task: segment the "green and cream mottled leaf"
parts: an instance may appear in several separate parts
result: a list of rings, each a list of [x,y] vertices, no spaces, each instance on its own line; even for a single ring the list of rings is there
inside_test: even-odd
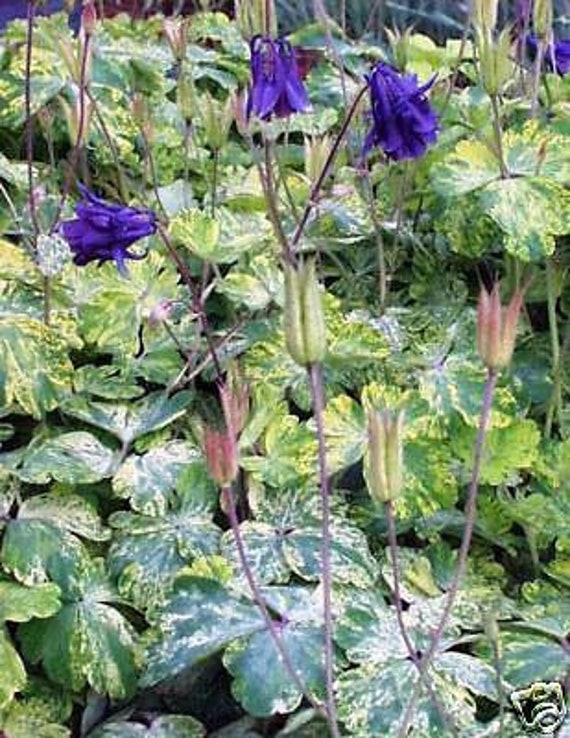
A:
[[[223,661],[226,667],[234,678],[232,685],[232,693],[248,713],[257,716],[269,716],[274,714],[291,712],[298,707],[302,699],[302,695],[289,676],[277,651],[273,638],[267,631],[255,633],[249,638],[233,642],[225,652]],[[324,671],[322,659],[323,637],[323,629],[314,623],[285,622],[279,629],[281,641],[295,667],[296,672],[304,685],[313,694],[322,695],[324,679]],[[271,669],[267,668],[269,664],[273,665]]]
[[[107,431],[117,437],[124,445],[128,445],[141,436],[166,427],[186,412],[190,396],[189,392],[180,392],[170,397],[164,393],[160,392],[147,395],[144,399],[133,402],[129,405],[118,403],[106,403],[90,401],[83,397],[75,397],[65,404],[64,412]]]
[[[256,580],[259,584],[275,584],[287,582],[292,574],[283,553],[283,542],[286,534],[278,530],[272,525],[258,521],[243,521],[240,526],[241,534],[246,552],[248,563],[254,573]],[[233,565],[236,573],[240,572],[240,563],[232,531],[227,531],[222,538],[221,545],[221,552]]]
[[[23,689],[27,679],[25,667],[4,626],[0,624],[0,708],[5,707],[12,699],[15,694]]]
[[[485,211],[505,233],[505,251],[523,261],[538,261],[554,253],[555,237],[570,233],[570,196],[560,185],[542,177],[525,177],[512,179],[502,179],[489,185],[481,194],[481,205]]]
[[[67,588],[64,605],[57,614],[49,619],[27,623],[21,627],[20,632],[25,654],[33,663],[41,662],[49,678],[55,682],[77,691],[87,683],[96,691],[116,699],[128,697],[134,692],[136,685],[136,671],[134,650],[136,637],[134,629],[122,614],[109,603],[120,600],[108,581],[99,559],[83,567],[78,578]]]
[[[52,480],[72,485],[79,484],[91,484],[112,476],[115,470],[116,458],[115,452],[90,433],[83,431],[71,431],[39,443],[26,452],[21,466],[17,471],[18,476],[24,481],[36,484],[46,484]]]
[[[99,727],[92,733],[90,733],[90,738],[203,738],[206,734],[204,727],[195,719],[186,715],[172,715],[146,716],[144,723],[132,722],[124,720],[120,721],[110,721]]]
[[[190,443],[182,441],[171,441],[153,448],[143,455],[130,454],[113,479],[113,490],[118,496],[129,498],[131,505],[136,511],[146,515],[164,515],[174,499],[173,493],[179,481],[183,481],[184,477],[188,478],[189,470],[201,457],[201,453]],[[185,498],[191,501],[191,489]],[[200,465],[200,471],[205,474],[204,468]],[[196,500],[198,508],[200,500]]]
[[[123,512],[117,512],[111,516],[109,523],[115,530],[115,539],[109,551],[108,562],[110,573],[117,578],[119,591],[139,608],[143,610],[162,601],[170,588],[176,575],[184,565],[197,558],[213,555],[218,551],[221,532],[208,518],[182,512],[172,512],[159,517],[151,517]]]
[[[68,348],[66,343],[57,331],[30,317],[22,315],[2,315],[0,319],[0,405],[17,407],[36,418],[40,418],[44,413],[57,407],[63,395],[71,389],[72,366],[67,353]]]
[[[237,596],[215,581],[182,575],[175,581],[173,591],[168,595],[165,604],[149,615],[153,628],[148,640],[145,671],[142,677],[142,685],[149,686],[155,684],[178,673],[226,647],[237,638],[243,637],[264,629],[264,624],[258,609],[252,602]]]
[[[99,541],[109,540],[110,532],[103,524],[93,503],[86,498],[73,493],[67,488],[56,488],[45,494],[37,495],[26,500],[21,504],[18,510],[18,520],[41,520],[88,540]]]
[[[15,622],[26,622],[34,618],[46,618],[56,613],[60,608],[60,589],[56,584],[48,583],[31,587],[24,586],[16,582],[5,580],[0,580],[0,622],[10,621]]]

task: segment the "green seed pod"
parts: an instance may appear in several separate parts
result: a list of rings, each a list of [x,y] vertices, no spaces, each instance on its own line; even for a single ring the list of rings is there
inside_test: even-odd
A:
[[[284,321],[286,347],[294,361],[303,366],[322,361],[326,352],[326,329],[321,294],[316,274],[315,258],[311,256],[299,260],[298,267],[286,262],[284,269],[285,300]]]
[[[535,33],[540,39],[549,40],[551,35],[553,19],[553,15],[552,0],[534,0],[533,11],[533,25]]]
[[[368,442],[364,458],[364,474],[369,493],[374,501],[381,504],[398,499],[402,491],[404,470],[403,457],[403,446],[402,442],[404,415],[403,410],[396,413],[388,410],[379,411],[371,407],[366,408]]]
[[[480,62],[481,84],[489,96],[498,96],[513,73],[513,64],[510,58],[510,37],[509,30],[505,29],[499,36],[497,40],[493,39],[491,33],[483,31],[477,32],[477,46]]]
[[[473,7],[473,23],[478,30],[483,31],[492,32],[495,28],[497,21],[498,0],[475,0]]]

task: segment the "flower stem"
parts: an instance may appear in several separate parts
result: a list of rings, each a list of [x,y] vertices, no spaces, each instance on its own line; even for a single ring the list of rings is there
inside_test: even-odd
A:
[[[27,5],[27,30],[26,49],[24,91],[25,99],[25,129],[26,155],[28,186],[28,199],[30,215],[33,231],[33,249],[36,250],[36,240],[40,229],[37,217],[34,188],[33,159],[33,126],[31,106],[31,72],[33,48],[34,16],[35,4],[34,0],[28,0]]]
[[[325,404],[322,365],[318,362],[308,366],[308,372],[317,434],[322,516],[322,532],[321,569],[323,592],[324,626],[324,656],[326,696],[329,729],[333,738],[340,738],[336,712],[334,693],[334,654],[333,631],[332,593],[331,544],[331,533],[330,526],[331,522],[329,481],[327,469],[326,448],[323,417]]]
[[[440,620],[432,636],[429,646],[422,656],[420,663],[420,675],[425,675],[438,648],[449,619],[458,592],[459,586],[464,576],[476,517],[476,504],[483,453],[494,393],[498,377],[497,371],[489,368],[487,373],[477,437],[475,442],[473,466],[465,509],[465,524],[456,567],[447,595]],[[420,695],[422,682],[421,678],[416,684],[411,700],[406,710],[402,724],[398,733],[399,738],[407,737],[409,724]]]
[[[386,514],[390,555],[392,560],[393,580],[393,601],[396,611],[398,626],[410,658],[420,675],[420,682],[423,681],[445,727],[452,735],[456,736],[457,732],[435,692],[427,673],[422,672],[419,655],[409,636],[403,617],[402,603],[400,591],[400,578],[398,558],[398,549],[393,501],[391,500],[386,503]]]
[[[217,148],[213,150],[212,178],[211,191],[211,217],[215,218],[216,213],[217,201],[218,167],[219,163],[219,151]]]
[[[509,177],[509,173],[504,158],[504,149],[503,145],[499,103],[497,95],[491,95],[491,103],[493,115],[493,129],[495,138],[496,154],[498,158],[501,176],[502,180]]]
[[[540,81],[541,73],[545,50],[544,40],[539,36],[537,44],[537,50],[536,57],[534,61],[531,102],[531,118],[535,118],[538,112],[539,94]]]
[[[553,388],[548,407],[545,425],[545,436],[550,438],[552,431],[552,426],[555,418],[560,424],[560,416],[562,405],[562,383],[561,360],[560,344],[556,311],[556,305],[558,293],[556,282],[556,274],[552,257],[547,257],[546,262],[547,294],[548,317],[551,342],[551,355]]]
[[[255,578],[248,560],[239,524],[233,491],[231,486],[224,486],[221,491],[224,508],[227,512],[236,546],[241,568],[246,578],[253,600],[258,607],[269,633],[282,660],[284,666],[294,684],[317,712],[325,717],[323,708],[309,692],[297,673],[287,651],[284,646],[278,630],[278,626],[272,618]]]
[[[340,130],[335,139],[326,159],[322,169],[314,184],[312,186],[309,198],[291,240],[291,247],[294,251],[302,236],[309,217],[317,201],[321,189],[329,173],[330,168],[335,158],[341,143],[356,112],[362,98],[368,89],[367,84],[360,89],[352,103],[346,115]]]

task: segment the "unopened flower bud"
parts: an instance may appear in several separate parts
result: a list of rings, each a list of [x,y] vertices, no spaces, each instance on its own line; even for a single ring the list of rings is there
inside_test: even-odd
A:
[[[147,323],[150,329],[154,329],[164,325],[170,316],[174,308],[174,301],[170,300],[161,300],[152,307],[147,317]]]
[[[219,387],[220,397],[225,420],[227,428],[238,438],[245,425],[249,412],[249,386],[242,378],[237,364],[233,364],[230,368],[226,382]]]
[[[380,504],[395,500],[400,496],[403,486],[403,475],[404,471],[403,456],[403,445],[402,440],[404,415],[403,411],[395,412],[388,410],[381,411],[369,406],[366,410],[367,428],[367,445],[364,458],[364,476],[370,495],[375,502]]]
[[[480,62],[481,84],[489,96],[496,96],[500,94],[511,76],[513,71],[513,64],[510,51],[511,43],[509,29],[505,29],[495,41],[490,32],[483,29],[477,31],[476,38],[478,53]]]
[[[239,470],[235,437],[231,430],[216,430],[206,426],[204,433],[204,450],[208,468],[211,478],[221,487],[226,487],[232,483],[236,478]]]
[[[239,135],[245,136],[248,132],[248,121],[246,109],[247,109],[247,90],[241,90],[233,93],[231,97],[233,115]]]
[[[497,21],[498,0],[475,0],[473,6],[473,23],[477,29],[481,31],[492,32],[495,28]]]
[[[264,35],[269,29],[269,36],[277,36],[277,19],[275,8],[274,0],[267,2],[267,0],[235,0],[235,16],[237,24],[244,38],[250,39],[257,35]],[[266,21],[266,13],[269,12],[269,25]]]
[[[227,140],[230,127],[233,120],[232,104],[231,97],[224,103],[217,100],[209,93],[205,93],[200,100],[200,120],[203,128],[206,141],[209,147],[214,151],[218,151],[223,147]]]
[[[84,35],[89,36],[93,35],[97,19],[97,13],[94,0],[84,0],[81,15],[81,28]]]
[[[520,289],[515,292],[508,306],[504,307],[501,304],[499,291],[500,285],[496,281],[490,293],[482,286],[479,298],[477,318],[477,347],[480,357],[489,369],[497,370],[506,368],[511,360],[514,349],[518,320],[524,297],[524,289]]]
[[[197,113],[198,108],[197,95],[193,80],[190,74],[183,70],[178,78],[177,89],[177,100],[180,111],[186,123],[189,124]]]
[[[322,298],[316,274],[315,256],[300,258],[296,267],[286,261],[284,268],[285,301],[284,318],[286,347],[294,361],[303,366],[322,361],[326,352],[326,330]]]
[[[331,148],[331,142],[329,137],[325,135],[324,137],[305,138],[305,171],[308,178],[311,183],[315,182],[321,173],[323,169]]]
[[[534,0],[533,11],[533,25],[536,36],[540,39],[549,40],[551,35],[553,19],[553,15],[552,0]]]
[[[175,58],[180,62],[185,57],[187,42],[187,21],[178,17],[179,18],[165,18],[163,22],[163,32]]]

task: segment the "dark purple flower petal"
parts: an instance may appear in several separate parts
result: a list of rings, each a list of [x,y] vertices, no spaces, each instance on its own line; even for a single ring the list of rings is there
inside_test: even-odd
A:
[[[364,154],[374,146],[381,147],[389,159],[397,160],[418,158],[424,154],[428,145],[435,142],[437,138],[438,123],[436,115],[425,96],[425,92],[433,85],[435,78],[418,88],[416,75],[403,75],[381,61],[368,76],[373,122],[364,144]]]
[[[100,264],[106,261],[114,260],[121,275],[127,275],[125,260],[130,259],[140,259],[146,257],[146,251],[142,254],[133,254],[128,249],[134,242],[156,231],[156,215],[150,210],[133,208],[106,202],[89,191],[80,184],[80,190],[83,200],[76,205],[76,218],[62,223],[60,229],[63,236],[68,242],[73,255],[73,260],[76,265],[82,266],[96,260]]]
[[[548,45],[544,52],[544,63],[547,69],[554,71],[560,76],[564,76],[570,72],[570,39],[559,39]],[[536,56],[538,49],[538,40],[535,35],[529,34],[526,38],[526,46],[529,54],[532,60]]]
[[[278,117],[286,117],[294,113],[305,111],[309,106],[309,100],[298,70],[294,51],[290,43],[283,39],[274,40],[270,37],[257,35],[253,38],[250,45],[251,51],[251,82],[247,105],[248,118],[252,113],[263,120],[269,120],[274,114]]]

